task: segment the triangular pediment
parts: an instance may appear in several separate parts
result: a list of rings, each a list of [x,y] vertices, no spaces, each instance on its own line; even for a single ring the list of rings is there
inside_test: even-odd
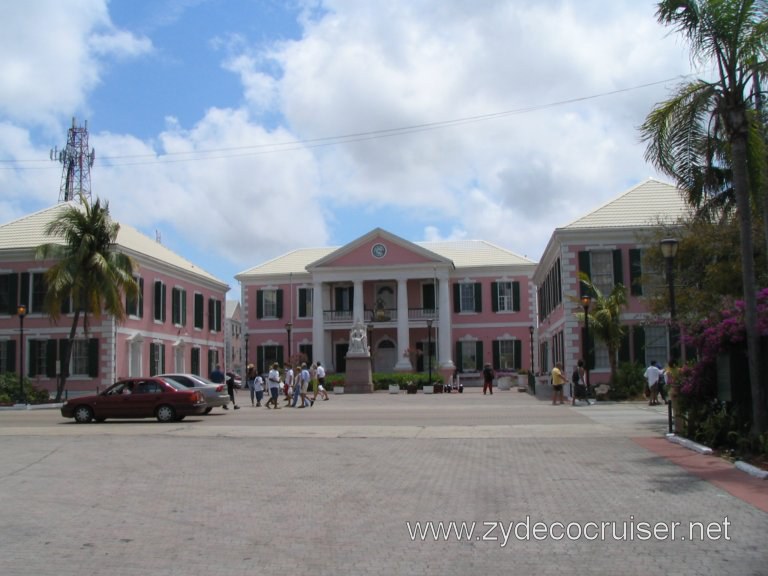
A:
[[[308,265],[306,270],[310,271],[344,268],[401,267],[416,265],[446,265],[453,266],[453,261],[380,228],[376,228],[367,234],[341,247],[324,257]]]

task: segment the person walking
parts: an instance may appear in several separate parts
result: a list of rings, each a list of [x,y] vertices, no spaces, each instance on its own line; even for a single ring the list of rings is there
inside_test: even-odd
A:
[[[235,374],[232,372],[227,372],[226,375],[227,376],[226,383],[228,393],[232,401],[234,409],[236,410],[240,408],[236,402],[235,393]]]
[[[311,377],[310,373],[307,367],[306,363],[302,363],[299,375],[299,381],[295,384],[300,388],[301,408],[308,406],[312,406],[315,402],[308,399],[307,394],[308,389]]]
[[[318,388],[313,401],[315,400],[318,392],[325,402],[329,399],[325,385],[326,372],[320,361],[318,361],[316,367],[316,375],[318,384]]]
[[[247,383],[250,393],[252,406],[260,407],[263,396],[263,380],[260,375],[257,374],[254,364],[248,364],[247,369]]]
[[[221,369],[220,365],[218,363],[214,369],[209,375],[209,380],[216,384],[225,384],[225,376]],[[222,406],[225,410],[229,410],[228,403]],[[232,398],[232,394],[230,394],[230,398]]]
[[[649,406],[658,405],[659,403],[657,399],[658,389],[658,384],[661,372],[655,360],[652,360],[650,366],[645,370],[644,376],[647,382],[647,389],[649,401]]]
[[[483,378],[484,382],[483,387],[483,393],[485,396],[486,391],[490,391],[490,394],[493,395],[493,381],[495,374],[490,363],[486,363],[483,369]]]
[[[551,372],[553,393],[552,402],[553,405],[558,404],[563,405],[563,388],[566,380],[563,374],[563,366],[561,362],[558,362],[553,368]]]
[[[271,408],[270,404],[273,404],[275,409],[279,409],[278,400],[280,381],[280,377],[277,363],[273,363],[269,372],[267,380],[268,380],[268,385],[270,396],[266,404],[266,408]]]

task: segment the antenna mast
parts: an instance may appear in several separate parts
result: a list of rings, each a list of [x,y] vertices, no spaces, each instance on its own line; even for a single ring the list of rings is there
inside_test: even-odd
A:
[[[59,161],[63,166],[59,198],[59,202],[67,202],[81,196],[91,202],[91,188],[90,171],[95,159],[95,151],[92,147],[89,152],[87,122],[81,127],[76,126],[75,118],[73,117],[71,127],[68,131],[66,148],[59,152],[57,148],[51,150],[50,155],[51,161]]]

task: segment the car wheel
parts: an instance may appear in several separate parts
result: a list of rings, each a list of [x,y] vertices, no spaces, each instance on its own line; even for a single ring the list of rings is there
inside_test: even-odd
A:
[[[167,405],[163,405],[158,407],[156,411],[156,416],[158,421],[165,423],[174,421],[176,419],[176,415],[175,411],[171,406]]]
[[[89,423],[93,418],[93,410],[88,406],[83,405],[77,407],[74,412],[74,418],[77,423]]]
[[[209,414],[212,410],[214,408],[210,407],[207,407],[204,412],[205,414]]]

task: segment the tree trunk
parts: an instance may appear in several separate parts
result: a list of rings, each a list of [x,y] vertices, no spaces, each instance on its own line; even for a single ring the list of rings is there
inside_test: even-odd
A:
[[[762,174],[761,188],[758,195],[762,200],[761,205],[762,209],[763,229],[765,248],[765,256],[768,260],[768,154],[766,156],[760,167]],[[755,105],[760,131],[765,145],[768,146],[768,126],[766,125],[767,119],[763,109],[763,102],[759,74],[756,73],[753,75],[755,87]]]
[[[57,392],[55,402],[61,402],[66,387],[66,383],[72,352],[73,345],[79,321],[80,311],[79,306],[75,312],[72,325],[69,336],[67,348],[66,352],[61,359],[60,372],[59,379],[57,383]]]
[[[759,337],[757,326],[756,284],[754,270],[752,231],[752,223],[748,183],[747,160],[746,118],[744,114],[741,123],[735,122],[737,127],[732,134],[731,140],[733,159],[733,183],[740,226],[740,237],[745,313],[745,321],[752,406],[752,419],[751,434],[756,436],[768,431],[768,409],[766,402],[765,386],[761,380],[759,349]]]

